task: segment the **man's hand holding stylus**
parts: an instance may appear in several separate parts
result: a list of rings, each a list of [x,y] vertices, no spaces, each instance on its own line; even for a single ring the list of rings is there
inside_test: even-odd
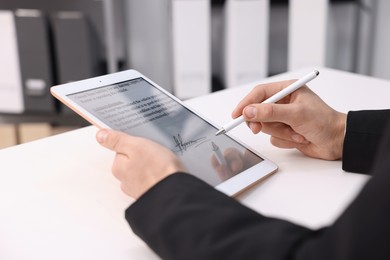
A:
[[[245,97],[241,101],[237,106],[232,113],[232,117],[237,119],[242,113],[244,117],[253,133],[258,134],[260,131],[271,136],[270,142],[277,147],[284,148],[295,148],[299,150],[307,156],[329,160],[334,160],[341,159],[346,119],[346,114],[341,113],[336,111],[330,107],[312,91],[306,85],[274,104],[261,104],[261,102],[291,84],[292,81],[282,81],[257,86]]]

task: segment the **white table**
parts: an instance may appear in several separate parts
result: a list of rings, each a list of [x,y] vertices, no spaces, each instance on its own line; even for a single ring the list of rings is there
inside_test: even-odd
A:
[[[111,175],[111,168],[113,153],[100,147],[95,141],[96,128],[92,126],[67,133],[6,149],[0,151],[0,259],[117,259],[159,259],[131,230],[124,219],[124,210],[133,201],[121,192],[118,181]],[[242,203],[268,216],[280,217],[313,228],[317,228],[332,223],[361,189],[368,177],[363,175],[346,173],[341,170],[341,161],[332,162],[308,158],[293,150],[283,150],[270,146],[267,135],[261,134],[254,136],[243,124],[230,133],[278,164],[280,169],[277,173],[239,197]],[[390,82],[386,81],[329,69],[321,68],[319,77],[308,85],[334,108],[340,111],[363,109],[390,108]],[[255,84],[249,84],[242,87],[218,92],[186,102],[220,126],[230,120],[230,113],[237,103]],[[300,78],[312,69],[305,69],[272,77],[261,82],[295,78]]]

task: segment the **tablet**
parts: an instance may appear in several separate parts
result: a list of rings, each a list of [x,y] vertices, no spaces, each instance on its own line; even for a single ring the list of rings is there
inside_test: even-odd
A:
[[[100,128],[109,128],[125,132],[131,135],[139,136],[153,140],[169,148],[179,157],[190,173],[203,180],[229,196],[234,196],[277,170],[277,166],[263,156],[226,134],[215,136],[218,128],[174,96],[134,69],[55,86],[51,88],[51,94],[92,124]]]

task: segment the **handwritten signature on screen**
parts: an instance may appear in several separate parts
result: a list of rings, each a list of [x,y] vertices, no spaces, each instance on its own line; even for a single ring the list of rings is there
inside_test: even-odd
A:
[[[183,153],[192,147],[196,147],[209,140],[206,136],[201,137],[196,139],[183,141],[183,140],[180,134],[177,134],[177,136],[173,136],[173,139],[175,143],[175,152],[177,152],[183,155]]]

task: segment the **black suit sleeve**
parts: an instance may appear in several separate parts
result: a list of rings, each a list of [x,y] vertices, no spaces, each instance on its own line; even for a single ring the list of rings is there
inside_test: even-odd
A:
[[[386,123],[390,118],[390,110],[368,110],[364,111],[352,111],[348,113],[346,131],[343,149],[343,170],[351,172],[364,173],[369,173],[382,137],[383,136]]]
[[[163,180],[137,200],[126,212],[126,218],[135,233],[142,239],[160,256],[164,259],[203,259],[285,259],[292,254],[294,249],[301,241],[311,231],[307,229],[282,220],[264,217],[244,206],[235,200],[221,193],[202,181],[189,174],[183,173],[176,173]]]

